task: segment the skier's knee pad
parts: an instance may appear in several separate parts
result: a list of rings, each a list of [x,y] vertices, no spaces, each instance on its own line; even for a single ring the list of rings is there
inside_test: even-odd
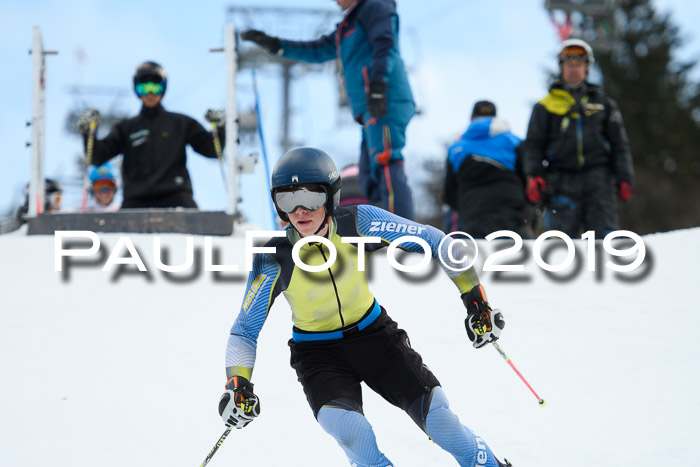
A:
[[[461,424],[457,415],[453,413],[449,407],[449,403],[442,388],[438,387],[434,389],[425,422],[425,431],[436,443],[456,457],[461,457],[465,455],[469,455],[473,448],[473,436],[466,427]]]
[[[370,424],[361,412],[359,404],[351,404],[352,408],[341,407],[337,400],[322,407],[318,412],[317,419],[323,429],[333,437],[344,451],[353,465],[360,467],[376,467],[391,466],[391,463],[378,448],[373,430]]]
[[[449,407],[449,403],[445,394],[441,387],[435,387],[426,416],[426,425],[429,418],[434,418],[439,417],[443,424],[448,423],[455,426],[462,426],[459,421],[458,417],[453,413]]]
[[[358,434],[363,431],[372,430],[370,425],[363,414],[361,405],[356,401],[346,398],[340,398],[333,400],[321,407],[317,415],[317,420],[324,430],[336,439],[339,444],[344,448],[353,449],[353,444],[358,438]]]
[[[433,391],[433,395],[425,421],[426,431],[433,441],[446,451],[453,455],[461,466],[471,466],[476,465],[486,467],[498,467],[498,462],[482,438],[478,437],[468,428],[461,423],[458,417],[449,407],[449,403],[441,387],[436,387]]]
[[[462,431],[463,427],[459,421],[457,415],[453,413],[449,407],[449,403],[444,392],[441,387],[434,388],[425,420],[426,428],[428,428],[428,424],[434,425],[442,427],[441,431],[449,430]],[[428,434],[432,437],[431,433]]]

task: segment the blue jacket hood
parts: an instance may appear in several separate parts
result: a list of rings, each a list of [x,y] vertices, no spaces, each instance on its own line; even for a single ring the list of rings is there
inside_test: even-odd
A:
[[[467,157],[474,155],[489,159],[511,171],[515,170],[517,156],[515,149],[521,144],[521,139],[510,132],[508,125],[505,121],[497,117],[483,117],[473,120],[465,132],[458,141],[451,145],[448,151],[448,157],[455,172],[459,170],[462,163]]]

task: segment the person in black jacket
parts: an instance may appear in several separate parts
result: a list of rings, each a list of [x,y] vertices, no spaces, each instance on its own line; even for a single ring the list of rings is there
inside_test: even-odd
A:
[[[94,141],[92,163],[99,166],[119,154],[123,154],[122,170],[123,182],[123,198],[122,208],[181,207],[196,208],[189,174],[186,167],[186,148],[188,144],[197,152],[209,158],[218,158],[221,147],[215,147],[214,135],[195,120],[185,115],[166,111],[161,104],[167,85],[167,76],[165,70],[155,62],[147,61],[137,67],[133,80],[134,90],[144,104],[138,116],[116,123],[106,138]],[[205,116],[208,121],[216,124],[216,135],[222,147],[225,139],[224,127],[225,117],[224,112],[210,109]],[[99,113],[94,109],[89,109],[80,116],[78,125],[87,143],[91,122],[99,123]]]
[[[562,42],[559,53],[560,79],[553,83],[547,96],[534,106],[526,139],[523,145],[525,171],[527,178],[526,194],[530,202],[545,204],[545,227],[549,230],[559,230],[572,237],[578,236],[581,227],[586,231],[593,230],[598,238],[619,228],[616,196],[624,202],[632,197],[634,178],[633,165],[628,139],[617,104],[597,87],[585,80],[594,61],[593,51],[585,41],[574,39]]]
[[[444,199],[453,211],[458,213],[458,230],[465,232],[476,238],[483,238],[495,231],[502,230],[512,231],[523,237],[530,237],[527,227],[526,201],[517,150],[521,142],[520,138],[511,133],[506,122],[497,117],[495,104],[489,101],[480,101],[475,104],[471,118],[471,122],[465,133],[448,148],[447,166],[444,190]]]

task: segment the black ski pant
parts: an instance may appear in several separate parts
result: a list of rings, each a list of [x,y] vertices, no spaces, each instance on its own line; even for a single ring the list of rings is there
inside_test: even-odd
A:
[[[322,406],[333,400],[350,399],[362,408],[362,396],[361,381],[390,403],[408,412],[412,403],[435,387],[440,385],[439,381],[423,363],[421,356],[411,347],[407,334],[386,313],[382,307],[381,315],[368,327],[335,340],[303,342],[289,341],[291,356],[290,363],[296,372],[315,417]]]
[[[581,232],[594,230],[596,238],[603,238],[607,233],[619,229],[619,221],[615,181],[614,177],[610,169],[605,166],[597,166],[578,171],[564,171],[548,174],[546,180],[549,197],[545,212],[544,224],[547,230],[560,230],[572,238],[579,238]]]
[[[517,234],[522,238],[530,238],[527,228],[526,210],[525,206],[505,206],[499,208],[466,215],[459,214],[459,230],[470,234],[473,238],[482,239],[488,235],[496,231],[503,230],[511,231]]]

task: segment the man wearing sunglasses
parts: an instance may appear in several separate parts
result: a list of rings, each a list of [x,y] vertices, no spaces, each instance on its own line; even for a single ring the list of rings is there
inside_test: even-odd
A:
[[[106,138],[94,141],[92,164],[101,165],[117,155],[122,154],[123,201],[122,208],[162,208],[177,207],[196,208],[189,174],[186,167],[186,148],[188,144],[198,153],[209,158],[218,158],[212,134],[195,120],[185,115],[166,111],[161,103],[167,87],[167,74],[163,67],[154,62],[148,61],[138,65],[133,78],[134,91],[143,104],[140,113],[135,117],[121,121],[114,125]],[[84,136],[86,146],[91,122],[99,122],[99,113],[94,109],[89,109],[80,116],[77,124]],[[224,125],[225,117],[224,112],[210,109],[204,119],[217,124],[218,140],[223,144],[225,137]]]
[[[633,164],[628,139],[617,103],[602,93],[601,88],[588,82],[587,78],[594,61],[593,51],[586,42],[578,39],[568,39],[561,44],[558,55],[561,76],[552,85],[547,96],[534,106],[523,148],[525,173],[528,177],[526,195],[530,202],[545,206],[545,229],[562,231],[571,237],[577,238],[581,229],[585,231],[593,230],[599,238],[619,228],[616,195],[622,202],[631,199],[634,180]]]
[[[444,253],[456,245],[439,230],[400,217],[372,205],[339,206],[341,180],[333,159],[320,149],[305,147],[291,150],[280,159],[272,174],[272,196],[279,218],[290,223],[284,237],[275,237],[266,244],[270,252],[255,255],[241,309],[231,329],[226,352],[226,390],[219,402],[219,412],[227,426],[242,429],[260,414],[260,401],[251,382],[259,334],[276,297],[283,293],[292,310],[291,362],[315,417],[324,430],[336,440],[352,465],[360,467],[391,466],[391,461],[379,450],[371,425],[363,414],[361,382],[404,411],[436,443],[451,454],[461,466],[501,467],[511,465],[499,463],[484,441],[464,426],[450,409],[447,398],[437,379],[410,345],[407,334],[391,319],[370,290],[365,271],[366,257],[360,248],[369,255],[405,235],[417,236],[429,246],[434,260],[441,254],[449,264],[440,264],[458,289],[468,312],[465,322],[468,337],[478,349],[498,339],[505,324],[500,310],[492,310],[474,269],[462,270]],[[294,259],[294,250],[307,266],[322,266],[337,254],[330,267],[312,272],[302,269]],[[399,247],[410,252],[424,252],[419,243],[406,242]],[[357,238],[375,237],[376,242],[359,247]],[[481,397],[484,389],[477,384],[472,388],[474,397]],[[299,243],[303,237],[322,237],[323,241]],[[441,308],[447,309],[454,305],[445,300]]]

